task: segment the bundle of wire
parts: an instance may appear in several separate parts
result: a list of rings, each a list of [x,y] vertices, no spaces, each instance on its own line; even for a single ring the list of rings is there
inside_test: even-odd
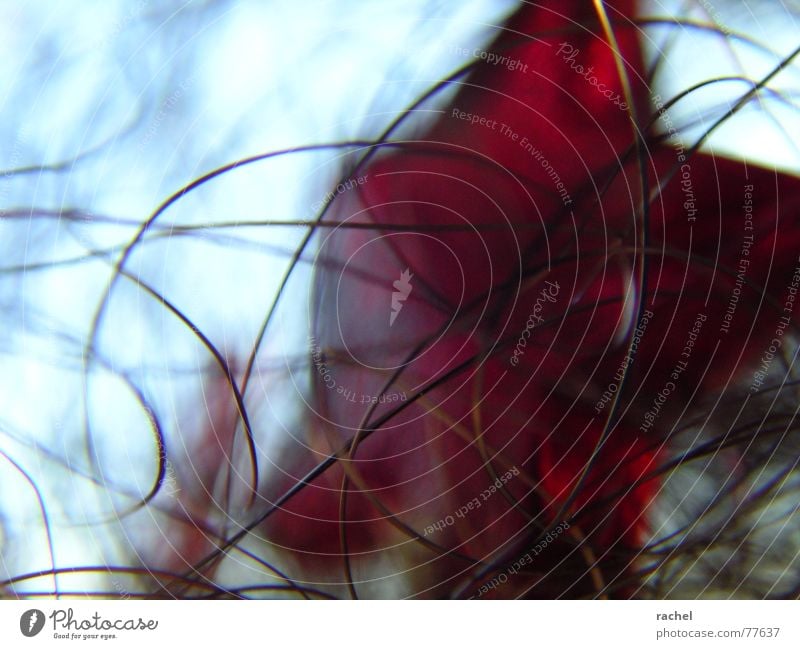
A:
[[[95,593],[115,597],[536,598],[797,597],[797,441],[795,369],[800,271],[800,178],[789,172],[716,154],[704,145],[750,108],[795,101],[772,87],[798,53],[774,57],[762,77],[712,77],[668,97],[656,90],[675,30],[761,47],[709,20],[647,18],[632,0],[519,4],[463,65],[385,120],[377,136],[308,144],[231,161],[173,190],[120,247],[102,257],[112,271],[82,343],[84,463],[71,479],[91,480],[106,502],[105,516],[83,524],[101,536],[111,520],[115,549],[101,565],[59,560],[50,540],[50,566],[9,573],[2,586],[9,595],[70,593],[64,580],[92,577]],[[207,226],[172,222],[171,211],[231,175],[307,155],[325,154],[331,185],[319,186],[314,217],[261,223],[300,232],[285,260],[256,330],[238,347],[209,333],[157,283],[147,279],[136,254],[154,232],[183,235]],[[126,326],[118,314],[156,304],[160,321],[195,339],[206,359],[195,367],[200,389],[191,396],[202,415],[176,422],[152,391],[102,350],[108,330]],[[109,373],[126,384],[153,442],[131,485],[115,475],[108,444],[100,441],[95,417]],[[716,86],[736,87],[736,96],[690,119],[673,117],[684,103]],[[38,498],[48,536],[57,534],[46,497]],[[40,483],[6,452],[14,472]]]

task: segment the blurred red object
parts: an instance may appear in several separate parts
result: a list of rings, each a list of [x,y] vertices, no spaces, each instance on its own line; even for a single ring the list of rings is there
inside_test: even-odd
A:
[[[268,490],[275,499],[327,455],[351,444],[351,452],[290,499],[265,524],[266,538],[297,555],[301,578],[323,584],[353,582],[351,593],[377,595],[389,566],[403,577],[403,595],[529,597],[631,596],[639,582],[637,556],[649,537],[647,510],[658,495],[660,473],[675,425],[724,388],[749,389],[764,356],[793,322],[800,252],[798,178],[697,152],[670,129],[669,110],[649,88],[632,2],[606,2],[609,34],[593,3],[571,0],[552,8],[523,4],[470,73],[448,84],[456,92],[434,124],[416,129],[410,117],[403,140],[380,148],[357,173],[366,180],[337,196],[324,219],[342,226],[320,230],[310,350],[314,413],[308,438],[287,445],[284,466],[294,477],[281,476]]]

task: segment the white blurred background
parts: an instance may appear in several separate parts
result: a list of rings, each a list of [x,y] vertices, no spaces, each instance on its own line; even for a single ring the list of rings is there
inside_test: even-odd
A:
[[[487,42],[515,3],[505,0],[256,1],[2,0],[0,4],[0,425],[0,579],[49,568],[130,563],[131,546],[159,532],[159,520],[146,510],[120,523],[116,515],[148,493],[158,470],[158,449],[150,423],[131,385],[141,392],[163,426],[173,483],[181,483],[184,455],[215,408],[204,392],[214,359],[189,328],[132,280],[137,277],[174,303],[241,371],[291,255],[306,232],[305,227],[263,227],[262,222],[313,219],[313,206],[339,180],[341,150],[284,155],[228,173],[178,201],[157,220],[125,264],[131,276],[115,283],[94,350],[87,349],[92,322],[110,283],[113,261],[164,199],[204,173],[247,156],[304,145],[374,139],[416,97],[470,59],[462,53]],[[718,30],[649,23],[643,33],[650,62],[666,51],[656,87],[665,100],[700,80],[729,75],[758,80],[800,43],[795,6],[777,1],[717,2],[643,3],[641,16],[681,15],[747,37],[720,39]],[[796,62],[771,83],[772,100],[754,103],[714,134],[705,147],[718,153],[800,173],[799,67]],[[250,397],[257,440],[263,453],[291,420],[295,389],[269,375],[293,351],[301,353],[308,266],[301,264],[288,296],[286,339],[268,341],[259,356]],[[747,83],[732,81],[713,86],[679,103],[670,113],[677,124],[701,120],[684,139],[689,143],[746,91]],[[109,589],[108,578],[95,574],[26,580],[15,592]],[[167,492],[158,501],[169,508]]]

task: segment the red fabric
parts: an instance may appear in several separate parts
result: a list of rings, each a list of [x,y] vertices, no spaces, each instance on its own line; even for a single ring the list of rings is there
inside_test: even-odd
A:
[[[644,480],[664,458],[662,446],[687,405],[697,405],[730,383],[748,386],[778,327],[798,259],[798,178],[699,153],[681,161],[675,140],[657,141],[650,131],[644,152],[648,189],[667,183],[648,207],[645,294],[640,293],[641,181],[631,120],[615,60],[591,3],[575,0],[549,8],[532,4],[517,10],[489,51],[506,58],[510,67],[483,62],[464,80],[438,120],[401,145],[381,152],[360,172],[367,182],[337,197],[329,220],[415,227],[417,232],[349,228],[322,232],[315,292],[314,336],[326,360],[311,367],[317,414],[308,437],[285,451],[296,477],[353,437],[367,410],[363,395],[379,396],[393,366],[403,365],[399,380],[387,393],[411,396],[471,358],[477,359],[388,421],[358,448],[354,465],[364,482],[349,495],[345,527],[355,565],[398,552],[394,544],[415,552],[408,578],[426,595],[448,595],[478,570],[461,556],[440,556],[389,524],[361,487],[406,525],[441,547],[502,568],[528,552],[544,533],[566,519],[573,525],[494,595],[580,596],[631,573],[634,554],[646,539],[646,512],[659,487],[658,479]],[[339,505],[342,470],[337,466],[297,495],[267,526],[270,540],[301,551],[307,571],[338,573],[340,545]],[[606,2],[625,64],[641,133],[655,116],[631,2]],[[645,312],[645,330],[620,397],[619,415],[575,497],[568,501],[602,436],[612,404],[601,397],[617,380],[639,312]],[[513,467],[521,471],[504,485],[521,506],[514,508],[502,493],[493,493],[462,518],[455,513],[491,486],[485,453],[500,476]],[[413,289],[389,327],[391,287],[408,268]],[[516,359],[513,352],[532,314],[540,316]],[[741,292],[731,322],[722,327],[735,288]],[[752,231],[745,220],[746,191],[753,195]],[[403,403],[380,403],[370,421]],[[735,283],[741,259],[747,259],[746,283]],[[425,535],[426,528],[450,516],[454,522]],[[336,387],[326,387],[319,368],[328,368]],[[653,418],[654,401],[663,390],[669,392]],[[297,478],[286,478],[273,492],[277,495]],[[598,562],[593,572],[585,547]]]

